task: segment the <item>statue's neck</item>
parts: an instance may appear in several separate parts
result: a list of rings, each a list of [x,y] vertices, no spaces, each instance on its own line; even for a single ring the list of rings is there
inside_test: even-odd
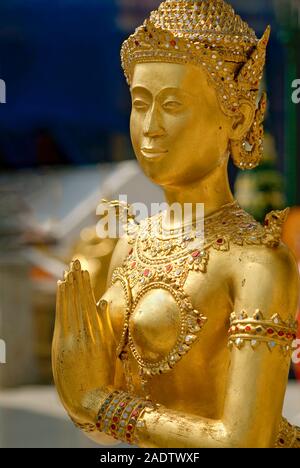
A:
[[[216,168],[204,177],[193,182],[179,187],[164,187],[165,198],[168,204],[178,203],[181,205],[188,203],[193,204],[193,208],[200,203],[204,204],[204,213],[206,217],[221,209],[225,205],[234,202],[234,197],[231,191],[228,176],[227,167],[226,163]]]

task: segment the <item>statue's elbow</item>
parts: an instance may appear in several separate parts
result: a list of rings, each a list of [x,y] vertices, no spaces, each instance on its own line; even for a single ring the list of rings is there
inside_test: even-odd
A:
[[[272,443],[269,436],[268,431],[263,432],[258,430],[254,432],[248,431],[236,430],[236,431],[232,430],[227,432],[225,443],[225,448],[268,448],[272,447]]]

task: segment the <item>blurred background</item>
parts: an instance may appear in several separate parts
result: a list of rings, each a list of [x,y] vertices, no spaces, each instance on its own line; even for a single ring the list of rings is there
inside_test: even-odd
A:
[[[96,208],[101,198],[117,198],[119,194],[127,194],[129,202],[140,201],[147,203],[163,200],[161,191],[150,184],[140,171],[135,161],[129,138],[129,122],[130,104],[128,89],[120,66],[120,48],[122,42],[161,1],[154,0],[1,0],[0,7],[0,341],[0,361],[4,361],[5,350],[7,364],[0,364],[0,447],[93,447],[68,420],[59,403],[52,385],[50,354],[54,319],[56,282],[69,262],[76,256],[90,270],[97,297],[103,292],[107,269],[115,243],[111,240],[100,240],[95,234]],[[264,160],[262,166],[251,172],[239,173],[234,167],[230,167],[231,184],[241,205],[261,221],[271,209],[292,208],[284,229],[284,239],[300,263],[300,0],[230,0],[236,10],[261,36],[267,24],[272,26],[264,84],[269,97]],[[300,425],[300,388],[297,380],[300,376],[300,366],[291,367],[290,380],[284,411],[291,421]]]

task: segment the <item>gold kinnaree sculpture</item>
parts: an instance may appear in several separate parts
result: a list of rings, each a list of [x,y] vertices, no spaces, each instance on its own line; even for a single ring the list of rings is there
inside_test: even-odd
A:
[[[110,269],[107,291],[97,304],[94,297],[88,272],[81,270],[80,261],[75,261],[58,286],[57,313],[53,345],[53,369],[56,386],[62,402],[74,423],[99,444],[112,443],[116,439],[143,447],[161,448],[242,447],[300,447],[300,429],[289,424],[281,415],[296,328],[295,317],[298,303],[299,281],[295,260],[279,238],[287,211],[269,213],[263,227],[238,206],[230,190],[227,173],[227,166],[230,154],[238,167],[250,170],[261,160],[263,140],[263,122],[266,103],[265,93],[257,105],[258,90],[264,67],[269,27],[260,40],[224,0],[164,1],[123,45],[121,55],[132,98],[131,135],[136,156],[145,174],[163,188],[168,204],[205,203],[204,244],[199,247],[197,230],[192,229],[188,236],[175,218],[165,225],[162,213],[146,219],[120,239],[115,249]],[[154,226],[158,235],[150,236]]]

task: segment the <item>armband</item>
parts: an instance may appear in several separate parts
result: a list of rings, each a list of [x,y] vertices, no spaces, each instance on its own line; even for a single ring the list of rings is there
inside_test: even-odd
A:
[[[229,337],[228,346],[230,349],[234,346],[240,349],[248,342],[254,350],[262,343],[266,345],[270,351],[277,347],[286,354],[292,351],[292,344],[297,335],[297,322],[293,320],[284,322],[277,313],[270,318],[265,318],[260,310],[256,310],[252,317],[243,311],[237,315],[234,311],[231,315],[230,320],[230,327],[228,333]]]

